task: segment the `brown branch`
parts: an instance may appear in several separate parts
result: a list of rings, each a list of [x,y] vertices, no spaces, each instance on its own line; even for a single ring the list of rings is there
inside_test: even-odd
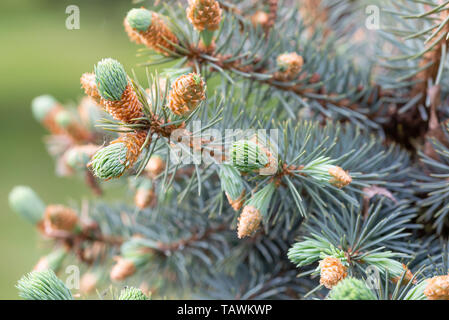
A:
[[[179,250],[180,248],[189,246],[191,243],[204,240],[208,238],[212,234],[226,230],[229,226],[226,224],[221,224],[221,225],[207,229],[203,233],[199,232],[194,233],[193,235],[188,238],[179,240],[171,243],[166,243],[158,242],[158,250],[165,252],[169,251],[170,252]]]
[[[97,223],[93,223],[85,224],[80,232],[76,233],[62,230],[56,230],[48,228],[44,228],[43,224],[38,225],[39,231],[46,237],[62,243],[67,249],[72,251],[78,258],[82,262],[90,265],[101,255],[105,253],[104,249],[108,246],[119,247],[123,242],[123,238],[118,237],[103,235],[100,230]],[[85,246],[85,242],[91,242],[92,246]]]
[[[366,115],[367,118],[373,121],[379,116],[388,117],[388,121],[381,124],[388,138],[410,149],[416,148],[410,142],[411,137],[422,136],[426,132],[427,124],[417,121],[420,115],[409,116],[411,121],[408,121],[400,116],[398,112],[403,104],[385,104],[377,111]],[[307,83],[288,86],[281,85],[282,80],[272,77],[264,80],[254,79],[260,83],[268,85],[279,90],[292,92],[297,95],[306,97],[311,94],[325,96],[321,99],[314,99],[323,106],[329,102],[336,106],[350,109],[355,111],[361,108],[361,103],[365,101],[365,97],[361,96],[358,100],[352,101],[347,98],[337,98],[341,93],[328,92],[324,86],[309,88],[305,86],[318,83],[322,78],[320,74],[315,73],[311,75],[301,75],[302,80],[308,78]],[[224,70],[232,72],[237,71],[250,74],[253,73],[268,74],[266,70],[262,67],[255,67],[259,60],[256,59],[252,64],[242,64],[241,60],[226,61],[233,55],[224,55],[212,53],[206,53],[214,58],[214,63]],[[372,93],[366,100],[366,103],[373,104],[383,98],[395,98],[393,90],[384,90],[380,85],[374,84],[371,86],[376,89]],[[196,61],[197,63],[206,65],[208,61],[200,56],[205,53],[199,48],[194,48],[190,47],[189,61]],[[361,85],[356,88],[348,89],[348,91],[360,92],[366,89]],[[211,72],[217,72],[212,67]]]
[[[400,114],[396,111],[401,107],[396,105],[396,109],[390,122],[390,131],[395,131],[398,135],[397,140],[404,140],[407,144],[410,137],[419,137],[424,138],[428,136],[435,136],[435,130],[439,130],[435,127],[435,123],[438,123],[437,108],[439,105],[439,88],[434,87],[429,87],[429,79],[436,79],[441,61],[443,46],[447,42],[444,35],[449,32],[449,24],[446,24],[439,33],[435,35],[434,39],[438,39],[440,36],[444,36],[432,49],[424,54],[418,66],[420,68],[430,64],[430,66],[419,72],[412,80],[417,83],[411,88],[410,97],[415,97],[421,94],[422,96],[416,104],[407,112]],[[419,110],[419,106],[425,104],[428,99],[430,100],[430,116],[428,120],[422,119]],[[449,13],[446,9],[439,13],[439,18],[442,22],[448,17]],[[427,143],[426,148],[426,155],[436,156],[435,152],[430,150],[431,146]],[[397,125],[402,127],[402,134],[396,129]]]
[[[44,232],[44,236],[57,240],[61,240],[70,244],[80,241],[82,242],[86,241],[97,242],[101,242],[108,245],[117,246],[121,245],[123,241],[122,237],[117,237],[104,235],[99,232],[98,224],[94,223],[86,227],[79,233],[74,233],[56,230],[51,231],[47,229]]]
[[[325,95],[331,98],[336,97],[341,94],[326,92],[325,86],[320,86],[317,88],[306,88],[304,84],[300,84],[289,86],[284,86],[277,83],[283,81],[273,77],[266,80],[256,80],[262,83],[283,91],[289,91],[301,96],[309,94]],[[253,65],[242,65],[238,59],[229,63],[225,61],[231,56],[214,55],[214,57],[218,59],[215,63],[223,69],[231,71],[235,70],[246,73],[267,73],[263,68],[255,68],[254,64],[258,62],[256,60]],[[349,99],[332,100],[330,99],[316,99],[321,104],[331,101],[335,105],[339,107],[345,107],[353,110],[357,110],[363,97],[362,97],[357,101],[349,101]],[[314,84],[320,82],[321,76],[317,73],[310,75],[303,75],[302,78],[310,77],[307,84]],[[382,97],[393,95],[390,91],[382,91],[380,86],[375,86],[378,90],[378,100]],[[367,102],[372,104],[374,101],[374,92],[369,98]],[[359,86],[354,89],[358,92],[362,91],[365,87]],[[378,115],[376,114],[372,114],[367,117],[373,119]]]

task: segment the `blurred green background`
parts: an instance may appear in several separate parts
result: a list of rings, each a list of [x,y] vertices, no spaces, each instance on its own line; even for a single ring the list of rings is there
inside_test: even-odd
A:
[[[2,139],[0,175],[0,299],[18,299],[15,283],[23,274],[30,271],[41,255],[48,250],[41,242],[34,228],[10,211],[8,204],[8,194],[14,185],[29,185],[48,203],[65,203],[69,200],[90,197],[90,193],[81,180],[56,177],[54,173],[54,163],[46,151],[43,142],[46,132],[32,117],[30,110],[30,102],[33,97],[42,94],[52,94],[61,102],[77,102],[83,94],[78,81],[82,73],[92,71],[95,63],[103,57],[113,57],[122,62],[129,72],[139,61],[136,55],[136,46],[129,42],[123,29],[122,22],[127,10],[133,7],[132,0],[0,0],[0,7],[0,135]],[[68,16],[65,12],[68,5],[77,5],[80,10],[80,30],[66,30],[65,21]],[[138,76],[144,74],[142,68],[136,68]]]

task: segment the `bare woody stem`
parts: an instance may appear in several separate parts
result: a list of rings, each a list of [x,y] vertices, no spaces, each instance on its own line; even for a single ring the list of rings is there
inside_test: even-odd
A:
[[[207,229],[203,232],[196,232],[188,238],[179,240],[171,243],[166,243],[158,242],[158,250],[164,252],[170,252],[179,250],[180,248],[187,247],[191,244],[195,242],[204,240],[210,237],[211,235],[228,229],[228,224],[222,224],[216,227],[212,227]]]

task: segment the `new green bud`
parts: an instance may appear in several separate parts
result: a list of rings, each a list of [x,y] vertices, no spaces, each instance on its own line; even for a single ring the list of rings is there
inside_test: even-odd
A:
[[[346,260],[345,259],[345,252],[331,244],[325,239],[318,237],[310,238],[305,236],[305,239],[294,244],[288,251],[287,255],[290,261],[295,264],[299,268],[311,264],[321,259],[323,259],[327,256],[332,256],[338,258],[342,261]]]
[[[219,176],[221,181],[222,190],[233,200],[235,200],[239,198],[244,190],[243,182],[239,171],[235,168],[229,165],[224,164],[220,168]]]
[[[269,162],[268,157],[266,153],[259,145],[252,141],[248,140],[239,140],[233,144],[231,148],[229,153],[230,157],[230,165],[241,171],[245,172],[249,172],[257,170],[265,167]]]
[[[26,186],[15,186],[9,195],[9,204],[12,210],[19,214],[23,218],[33,224],[37,224],[43,217],[45,209],[45,204],[34,191],[30,188]]]
[[[86,167],[90,160],[90,157],[84,152],[80,152],[76,149],[72,149],[68,151],[66,160],[68,165],[72,168],[77,169],[82,169]]]
[[[49,268],[56,272],[60,269],[64,260],[67,256],[67,252],[66,249],[62,248],[58,248],[46,256],[46,260],[47,259],[49,264]]]
[[[101,149],[95,153],[89,165],[91,166],[93,171],[96,176],[102,179],[109,179],[121,176],[126,169],[128,164],[127,157],[127,146],[123,143],[113,143]]]
[[[131,28],[135,29],[139,31],[146,31],[149,27],[151,25],[152,17],[151,11],[148,10],[143,8],[134,8],[129,11],[126,17],[128,23],[131,27]]]
[[[65,110],[58,112],[57,116],[56,114],[55,120],[58,125],[63,128],[67,128],[72,122],[72,116],[70,112]]]
[[[321,182],[328,182],[332,177],[329,172],[329,170],[336,166],[332,165],[335,161],[328,157],[321,156],[312,160],[304,166],[301,170],[301,172]]]
[[[252,195],[252,196],[249,200],[245,202],[245,206],[250,206],[254,207],[259,210],[259,211],[263,217],[264,216],[268,210],[269,204],[270,206],[271,199],[276,189],[275,184],[271,182],[261,189]]]
[[[96,81],[98,86],[98,90],[100,94],[105,100],[112,101],[119,101],[128,84],[127,75],[123,67],[118,61],[111,58],[107,58],[100,61],[95,67],[95,71]]]
[[[70,291],[60,279],[55,274],[51,269],[41,271],[34,271],[22,277],[18,282],[17,287],[19,291],[19,296],[26,300],[73,300],[73,297]]]
[[[37,121],[42,122],[49,112],[54,108],[57,103],[56,99],[53,96],[49,95],[43,95],[36,97],[33,99],[31,104],[33,116]]]
[[[89,144],[89,145],[76,146],[69,149],[66,153],[65,158],[67,165],[74,169],[79,170],[85,170],[87,165],[94,153],[98,150],[98,146]]]
[[[370,290],[364,282],[358,279],[352,277],[348,277],[338,282],[338,284],[333,287],[329,294],[328,300],[376,300],[376,298],[372,291]]]
[[[122,290],[118,299],[121,300],[148,300],[148,297],[139,289],[132,287],[126,287],[126,288]]]
[[[388,273],[391,278],[399,278],[403,275],[404,269],[403,264],[396,260],[396,259],[401,257],[401,255],[390,251],[378,251],[365,255],[363,259],[364,263],[376,267],[381,274],[385,274]]]

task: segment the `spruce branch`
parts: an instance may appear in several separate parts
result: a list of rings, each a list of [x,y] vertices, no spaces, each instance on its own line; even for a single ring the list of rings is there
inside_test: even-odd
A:
[[[383,11],[382,19],[392,17],[400,24],[380,31],[355,30],[365,19],[364,0],[319,1],[313,9],[306,0],[292,10],[292,1],[238,1],[193,0],[189,2],[168,1],[151,9],[139,8],[130,10],[122,22],[130,40],[142,46],[138,52],[148,66],[160,66],[154,75],[146,68],[146,79],[127,74],[121,63],[110,58],[99,60],[92,73],[83,73],[80,82],[86,95],[75,109],[46,95],[34,99],[31,109],[36,119],[51,132],[46,142],[60,175],[82,177],[95,192],[100,193],[102,181],[117,178],[115,184],[124,190],[121,203],[112,204],[95,199],[81,205],[44,204],[29,188],[17,187],[10,195],[11,207],[36,227],[40,234],[53,242],[53,252],[41,258],[34,270],[55,270],[76,259],[83,273],[83,295],[105,285],[126,286],[119,296],[124,299],[145,299],[148,290],[160,296],[254,299],[390,299],[395,300],[448,299],[448,249],[440,243],[446,227],[447,137],[447,91],[446,62],[447,4],[405,0],[395,3],[397,10]],[[61,283],[53,279],[47,293],[35,293],[32,298],[61,297]],[[371,59],[376,45],[386,50],[389,41],[397,58]],[[318,24],[306,23],[298,14],[313,10]],[[368,289],[371,269],[377,273],[375,290]],[[24,286],[34,282],[32,275],[23,281]],[[358,48],[368,41],[374,42],[359,52]]]
[[[26,275],[19,280],[17,286],[19,290],[19,295],[26,300],[73,300],[73,297],[70,291],[60,279],[55,274],[52,270],[48,270],[44,271],[34,271]]]

